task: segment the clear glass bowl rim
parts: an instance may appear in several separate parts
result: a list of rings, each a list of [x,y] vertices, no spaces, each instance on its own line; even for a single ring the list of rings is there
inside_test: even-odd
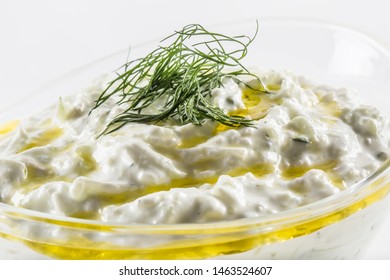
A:
[[[0,203],[0,215],[57,225],[61,224],[69,228],[95,228],[101,231],[107,230],[111,232],[117,230],[121,232],[128,231],[133,233],[154,234],[160,234],[166,232],[170,234],[183,235],[211,230],[215,233],[233,229],[237,231],[245,230],[262,227],[268,230],[275,227],[278,228],[286,224],[304,222],[310,217],[311,220],[343,209],[379,190],[384,186],[381,184],[377,184],[373,187],[371,185],[382,177],[386,176],[390,169],[390,159],[388,159],[378,170],[368,177],[352,186],[336,194],[310,204],[289,210],[273,214],[250,218],[246,218],[235,220],[206,223],[176,224],[131,224],[111,223],[94,220],[57,216],[52,214],[22,208],[18,208],[4,203]],[[273,18],[269,17],[258,21],[262,24],[283,24],[299,26],[306,26],[339,30],[352,33],[374,46],[377,50],[383,53],[390,58],[390,51],[387,46],[370,36],[354,29],[334,23],[318,20],[303,18]],[[128,52],[128,49],[124,49],[107,56],[88,64],[77,68],[45,84],[47,86],[67,77],[75,75],[80,71],[84,70],[121,53]],[[234,24],[243,24],[256,21],[256,19],[247,19],[247,20],[236,21],[215,25],[227,27]],[[157,38],[135,45],[134,48],[139,48],[152,42],[156,42]],[[31,93],[32,95],[40,90],[36,90]]]

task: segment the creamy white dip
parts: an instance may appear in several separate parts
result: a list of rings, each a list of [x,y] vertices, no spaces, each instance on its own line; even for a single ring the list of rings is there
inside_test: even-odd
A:
[[[0,201],[12,205],[62,216],[80,217],[118,223],[166,224],[212,222],[259,216],[291,209],[323,199],[353,185],[373,173],[388,157],[390,141],[390,127],[388,119],[374,107],[366,106],[348,89],[317,85],[287,72],[258,72],[271,93],[259,93],[227,79],[223,87],[212,90],[211,102],[229,114],[238,114],[254,119],[252,127],[231,128],[209,121],[200,126],[167,124],[152,125],[142,124],[128,124],[116,132],[98,137],[111,119],[124,109],[111,99],[89,114],[94,102],[106,86],[104,78],[76,95],[60,99],[56,105],[39,114],[23,120],[12,129],[0,128]]]

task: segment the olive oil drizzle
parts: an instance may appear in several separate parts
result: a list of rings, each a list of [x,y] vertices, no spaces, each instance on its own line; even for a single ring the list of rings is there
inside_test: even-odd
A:
[[[8,122],[4,124],[0,125],[0,136],[3,135],[5,135],[11,132],[17,128],[20,123],[20,121],[18,120],[15,120]]]
[[[62,135],[63,133],[62,129],[55,125],[51,125],[37,135],[32,137],[32,138],[27,140],[26,144],[20,149],[18,153],[20,153],[29,150],[33,148],[39,147],[47,145],[51,143]]]

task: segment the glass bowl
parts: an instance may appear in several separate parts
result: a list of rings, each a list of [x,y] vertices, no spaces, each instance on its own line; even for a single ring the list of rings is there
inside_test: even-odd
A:
[[[0,203],[0,257],[7,259],[54,258],[67,259],[348,259],[361,257],[390,209],[390,161],[386,161],[379,170],[361,182],[333,196],[299,208],[266,216],[223,222],[200,224],[154,225],[133,224],[129,225],[113,224],[81,219],[57,217],[52,215],[15,207]],[[390,101],[385,99],[390,86],[390,53],[386,48],[372,38],[350,29],[332,24],[306,20],[268,19],[259,21],[260,28],[258,37],[251,46],[244,64],[258,66],[268,69],[282,70],[287,69],[307,77],[312,80],[326,84],[355,88],[363,99],[385,111]],[[122,65],[126,59],[128,50],[124,50],[73,71],[51,82],[12,105],[0,115],[0,123],[25,117],[57,101],[59,96],[71,95],[90,84],[93,79]],[[233,35],[254,32],[256,25],[255,20],[219,26],[215,30]],[[156,46],[157,40],[130,49],[133,58],[142,56]]]

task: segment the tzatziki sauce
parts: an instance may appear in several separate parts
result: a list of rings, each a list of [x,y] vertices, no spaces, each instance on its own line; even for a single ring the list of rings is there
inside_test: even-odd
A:
[[[106,126],[125,107],[116,104],[114,97],[91,112],[99,95],[106,86],[107,78],[102,78],[76,95],[59,99],[57,104],[31,117],[3,125],[0,129],[0,202],[15,206],[62,216],[75,217],[124,224],[159,224],[204,223],[262,216],[289,210],[321,200],[352,186],[375,172],[388,157],[390,138],[389,120],[377,109],[360,101],[352,90],[316,84],[286,71],[257,71],[270,93],[259,92],[231,79],[225,78],[222,85],[211,92],[210,102],[228,114],[237,114],[253,120],[251,126],[230,127],[207,119],[202,125],[167,122],[152,124],[131,123],[109,134],[100,134]]]

